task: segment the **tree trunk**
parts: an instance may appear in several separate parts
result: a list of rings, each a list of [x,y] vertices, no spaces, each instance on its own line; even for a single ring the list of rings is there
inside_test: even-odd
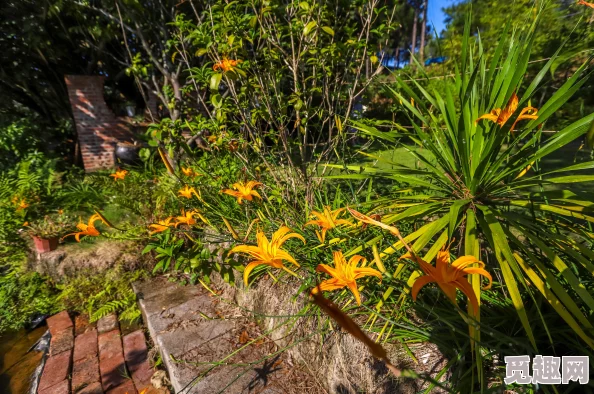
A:
[[[416,6],[414,11],[413,26],[411,44],[411,55],[410,62],[411,66],[413,63],[412,59],[413,59],[415,52],[416,48],[417,34],[417,25],[418,13],[418,9]]]
[[[421,41],[419,51],[419,58],[422,65],[424,61],[424,54],[425,42],[426,34],[427,18],[428,0],[424,0],[423,5],[423,15],[421,29]]]

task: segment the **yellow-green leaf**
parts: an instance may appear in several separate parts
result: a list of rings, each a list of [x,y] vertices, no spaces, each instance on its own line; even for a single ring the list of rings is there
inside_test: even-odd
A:
[[[216,73],[212,75],[210,81],[210,89],[215,91],[219,89],[218,88],[222,78],[222,73]]]
[[[304,28],[303,33],[305,36],[309,35],[312,31],[317,25],[317,22],[315,21],[310,21]]]
[[[328,34],[332,36],[334,36],[334,30],[328,26],[325,26],[321,27],[322,30]]]

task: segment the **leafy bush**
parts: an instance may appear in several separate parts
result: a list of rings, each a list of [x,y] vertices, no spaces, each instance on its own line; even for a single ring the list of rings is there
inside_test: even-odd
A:
[[[19,329],[30,323],[33,318],[56,312],[55,292],[42,276],[34,272],[26,272],[26,266],[27,256],[23,251],[13,247],[0,246],[0,332]]]

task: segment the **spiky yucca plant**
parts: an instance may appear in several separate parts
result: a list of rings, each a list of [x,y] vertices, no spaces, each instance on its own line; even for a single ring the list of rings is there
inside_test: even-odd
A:
[[[398,76],[390,93],[406,108],[413,125],[411,133],[402,133],[402,127],[388,133],[363,124],[354,126],[371,137],[388,141],[393,145],[407,137],[423,149],[402,144],[421,166],[413,168],[370,154],[365,154],[388,165],[381,168],[370,166],[346,166],[359,174],[334,175],[334,177],[356,178],[385,177],[401,182],[401,190],[396,190],[395,196],[376,201],[374,211],[383,212],[382,221],[389,224],[413,219],[422,226],[405,238],[419,254],[431,244],[431,255],[456,238],[459,255],[473,255],[486,262],[488,269],[495,271],[502,280],[501,290],[510,297],[529,340],[536,351],[537,346],[533,332],[535,323],[546,327],[547,322],[529,322],[525,302],[538,291],[586,346],[594,348],[594,330],[591,317],[594,306],[593,276],[594,272],[593,232],[590,226],[594,197],[571,189],[573,185],[594,180],[594,175],[583,175],[583,170],[594,169],[594,162],[585,162],[547,171],[541,170],[540,161],[588,132],[594,120],[594,114],[588,115],[547,138],[543,136],[542,127],[590,77],[589,58],[538,110],[529,106],[530,101],[560,53],[560,48],[528,84],[524,79],[529,64],[531,47],[538,18],[521,34],[513,34],[507,26],[491,59],[484,54],[479,36],[473,43],[467,23],[463,39],[462,54],[456,73],[445,85],[445,94],[427,90],[416,80],[404,80]],[[379,255],[385,258],[404,246],[398,241]],[[480,280],[469,274],[469,278],[480,300]],[[366,241],[367,247],[378,243],[382,236]],[[413,272],[407,282],[412,283],[419,272]],[[478,331],[470,330],[474,338],[479,339]],[[401,272],[402,264],[394,272]]]

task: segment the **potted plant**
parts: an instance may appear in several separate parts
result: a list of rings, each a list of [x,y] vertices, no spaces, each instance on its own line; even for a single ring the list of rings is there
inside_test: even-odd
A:
[[[26,226],[28,234],[31,236],[34,242],[37,253],[44,253],[56,250],[60,236],[72,228],[71,222],[67,216],[61,213],[57,213],[55,214],[45,215],[41,220],[33,221]]]

